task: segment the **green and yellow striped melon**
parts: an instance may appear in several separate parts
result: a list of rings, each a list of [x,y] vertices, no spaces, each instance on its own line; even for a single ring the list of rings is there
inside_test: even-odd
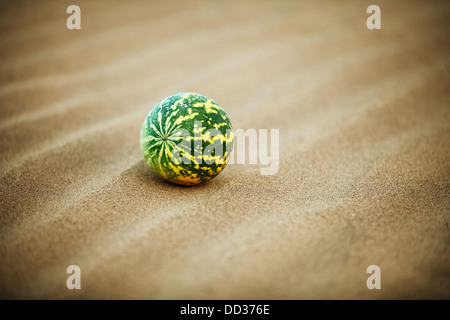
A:
[[[164,99],[151,109],[145,119],[141,129],[140,142],[141,150],[148,165],[157,175],[170,182],[183,185],[195,185],[213,178],[223,170],[229,160],[233,145],[233,135],[231,122],[223,109],[212,100],[202,95],[191,93],[178,93]]]

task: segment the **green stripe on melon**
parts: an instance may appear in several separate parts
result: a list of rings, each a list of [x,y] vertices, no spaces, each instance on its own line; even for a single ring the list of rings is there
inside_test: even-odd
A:
[[[225,111],[214,101],[202,95],[191,93],[180,93],[168,97],[158,103],[147,115],[141,129],[140,142],[141,150],[148,165],[154,172],[164,179],[170,182],[183,185],[194,185],[211,179],[221,172],[229,160],[233,145],[232,125]],[[221,133],[221,139],[217,140],[219,135],[211,136],[207,129],[215,129],[217,133]],[[209,154],[213,146],[219,146],[221,152]],[[184,145],[180,149],[180,144],[183,140]],[[201,120],[201,129],[199,126]]]

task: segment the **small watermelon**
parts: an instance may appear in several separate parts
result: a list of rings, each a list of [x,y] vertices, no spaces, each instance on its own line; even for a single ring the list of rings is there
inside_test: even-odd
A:
[[[223,170],[229,160],[233,145],[233,135],[231,122],[223,109],[211,99],[195,93],[178,93],[164,99],[154,106],[145,118],[141,129],[140,142],[141,150],[148,165],[157,175],[170,182],[182,185],[195,185],[213,178]]]

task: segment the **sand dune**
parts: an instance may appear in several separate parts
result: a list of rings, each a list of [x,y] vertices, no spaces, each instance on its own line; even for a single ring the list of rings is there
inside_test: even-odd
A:
[[[448,16],[450,5],[445,1],[377,1],[382,11],[382,29],[371,31],[366,28],[366,7],[373,3],[356,1],[243,1],[166,1],[159,3],[148,1],[76,1],[82,11],[82,30],[67,30],[67,0],[2,4],[0,27],[0,297],[10,299],[131,299],[395,299],[450,298],[450,198],[450,93]],[[260,175],[261,164],[230,165],[212,181],[192,188],[177,187],[160,180],[145,163],[139,147],[139,132],[144,117],[159,100],[178,92],[198,92],[214,99],[226,110],[235,128],[280,129],[280,165],[277,175]],[[66,289],[67,265],[78,264],[82,271],[82,290]],[[366,286],[368,265],[380,265],[382,289],[370,291]]]

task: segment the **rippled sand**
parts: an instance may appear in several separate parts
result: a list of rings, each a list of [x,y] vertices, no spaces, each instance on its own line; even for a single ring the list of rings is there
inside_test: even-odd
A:
[[[448,31],[449,1],[376,1],[381,8],[382,30],[370,31],[365,27],[369,2],[359,1],[145,1],[76,1],[82,16],[81,30],[66,29],[68,1],[37,1],[1,3],[0,26],[0,298],[87,299],[309,299],[450,298],[450,89],[450,35]],[[162,182],[145,164],[139,146],[139,131],[146,113],[160,100],[173,92],[197,92],[212,98],[226,110],[235,128],[280,128],[280,166],[277,175],[261,176],[260,165],[230,165],[214,180],[194,188],[179,187]],[[81,266],[81,290],[66,289],[66,267],[73,264]],[[375,264],[381,267],[381,290],[366,289],[366,267]]]

